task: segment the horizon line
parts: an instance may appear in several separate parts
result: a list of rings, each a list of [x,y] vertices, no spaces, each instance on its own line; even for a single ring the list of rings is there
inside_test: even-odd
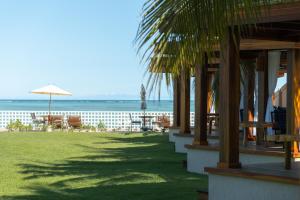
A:
[[[141,99],[52,99],[51,101],[141,101]],[[0,98],[0,101],[12,101],[16,100],[27,101],[36,101],[40,100],[45,101],[49,101],[48,99],[19,99],[15,98],[13,99],[9,98],[5,99]],[[160,99],[154,100],[156,99],[152,99],[148,100],[145,101],[173,101],[173,99]],[[193,101],[192,98],[191,101]]]

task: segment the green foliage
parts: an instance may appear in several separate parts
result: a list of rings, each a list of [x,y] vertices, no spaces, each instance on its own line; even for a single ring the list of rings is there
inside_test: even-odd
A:
[[[33,129],[32,125],[30,124],[29,125],[25,125],[24,127],[26,132],[27,131],[32,131]]]
[[[264,14],[268,14],[268,10],[270,6],[276,3],[283,3],[293,1],[291,0],[278,0],[274,1],[270,0],[213,0],[146,0],[142,12],[142,19],[140,23],[136,38],[136,43],[138,47],[138,52],[142,53],[142,59],[148,67],[148,71],[155,73],[150,73],[148,84],[152,91],[156,86],[160,87],[162,81],[165,80],[167,85],[171,84],[173,76],[177,76],[184,69],[193,72],[195,66],[204,66],[205,61],[204,56],[206,54],[209,60],[214,57],[216,47],[225,45],[225,38],[230,34],[234,36],[234,40],[238,39],[234,35],[245,35],[249,34],[251,28],[255,28],[255,24],[260,17]],[[166,72],[164,73],[156,73],[158,72]]]
[[[7,124],[7,129],[10,131],[32,131],[33,128],[31,124],[27,125],[24,125],[18,118],[16,121],[12,121],[12,119],[8,125]]]
[[[105,129],[106,127],[104,122],[100,120],[97,126],[98,129]]]
[[[89,124],[86,125],[82,124],[81,129],[93,131],[96,131],[96,128],[93,126]]]

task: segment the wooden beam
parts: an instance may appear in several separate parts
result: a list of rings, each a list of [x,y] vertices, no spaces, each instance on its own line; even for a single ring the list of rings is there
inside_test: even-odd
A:
[[[261,16],[258,22],[259,23],[281,22],[288,21],[293,21],[300,20],[299,9],[300,11],[300,2],[294,1],[296,2],[288,3],[283,3],[274,5],[269,9],[270,8],[265,8],[265,10],[263,16]]]
[[[180,127],[180,76],[177,76],[173,78],[173,127],[175,128]]]
[[[295,141],[300,142],[300,136],[298,135],[289,135],[283,134],[285,135],[281,134],[283,135],[271,135],[267,136],[267,141],[280,142],[291,142]]]
[[[288,135],[295,135],[300,133],[298,133],[300,126],[300,50],[293,49],[289,49],[291,50],[288,50],[288,56],[287,79],[287,117],[286,115],[287,121],[287,127],[286,131]],[[286,167],[288,170],[291,166],[291,151],[290,144],[288,144],[286,150],[287,154],[286,155]],[[295,144],[293,144],[294,152],[296,154],[298,154],[298,146]]]
[[[208,65],[208,60],[206,55],[205,58],[205,65],[203,66],[196,66],[195,71],[195,122],[194,129],[195,131],[194,142],[192,143],[197,144],[204,145],[208,145],[207,136],[207,112],[208,90],[208,75],[207,71]]]
[[[240,50],[268,50],[283,49],[296,48],[300,48],[300,43],[298,42],[283,41],[269,40],[250,39],[242,39],[240,45]]]
[[[227,40],[222,44],[222,48],[221,55],[222,63],[220,67],[220,87],[219,85],[220,93],[220,105],[219,109],[220,115],[220,156],[219,160],[218,167],[225,168],[240,168],[241,166],[239,159],[239,113],[240,91],[240,77],[239,40],[239,36],[237,31],[233,31],[229,30],[227,36]]]
[[[240,40],[240,50],[243,51],[255,51],[266,50],[291,49],[300,49],[300,42],[290,41],[282,41],[276,38],[264,39],[258,39],[252,38],[254,39],[244,39]],[[160,55],[164,57],[158,59],[162,60],[161,61],[160,63],[167,63],[164,65],[166,65],[164,69],[157,69],[153,64],[148,70],[149,72],[156,73],[171,73],[172,67],[173,66],[169,66],[170,60],[171,59],[176,59],[174,56],[168,57],[168,55]],[[218,58],[212,58],[209,60],[209,64],[216,64],[220,63],[220,59]],[[216,44],[214,48],[216,52],[220,52],[220,46]],[[151,62],[156,62],[154,61],[158,58],[153,57]],[[190,67],[193,67],[195,63],[189,63]],[[163,53],[168,53],[172,54],[172,52],[165,52]],[[157,52],[158,54],[161,52]]]
[[[257,60],[257,64],[258,82],[258,93],[257,91],[258,97],[258,122],[261,123],[265,122],[266,109],[268,97],[268,51],[265,51],[261,52]],[[263,144],[264,138],[265,132],[266,134],[266,129],[262,128],[257,128],[257,145],[259,145]]]
[[[187,68],[183,68],[181,74],[180,94],[181,95],[180,102],[180,133],[183,134],[190,134],[191,130],[190,132],[190,73],[188,69]]]

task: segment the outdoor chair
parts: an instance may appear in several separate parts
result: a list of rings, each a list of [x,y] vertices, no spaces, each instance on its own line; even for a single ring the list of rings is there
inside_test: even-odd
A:
[[[286,109],[281,107],[277,107],[279,108],[274,108],[276,109],[272,112],[271,113],[271,117],[273,125],[272,129],[274,130],[275,134],[275,135],[280,134],[286,134]],[[277,132],[279,131],[280,133]]]
[[[48,123],[54,127],[52,128],[56,128],[57,130],[57,128],[62,129],[63,127],[64,122],[63,117],[63,115],[52,115],[49,117],[49,121]]]
[[[68,116],[67,123],[68,123],[68,127],[76,129],[80,129],[82,125],[81,118],[80,116]]]
[[[170,128],[170,121],[169,117],[168,117],[164,115],[162,116],[158,116],[156,121],[152,123],[154,123],[157,124],[160,129],[161,127],[161,131],[164,132],[165,132],[165,130]]]
[[[32,120],[33,125],[36,127],[40,126],[41,125],[45,125],[45,120],[42,119],[38,119],[35,114],[36,113],[30,113]]]
[[[276,109],[272,112],[271,113],[272,127],[273,131],[274,129],[275,135],[287,134],[286,133],[286,109],[281,107],[277,107],[279,108],[274,108]],[[275,144],[282,144],[284,148],[284,143],[280,142],[275,142]]]
[[[139,125],[141,127],[142,122],[137,120],[133,120],[132,117],[131,113],[129,113],[130,121],[130,132],[132,132],[132,129],[133,125]]]

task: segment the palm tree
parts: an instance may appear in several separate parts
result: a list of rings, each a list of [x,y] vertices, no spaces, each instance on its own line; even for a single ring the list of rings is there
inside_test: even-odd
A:
[[[138,48],[138,52],[142,52],[142,59],[148,67],[147,70],[151,72],[160,72],[165,71],[164,75],[160,73],[150,73],[148,85],[150,85],[151,89],[155,86],[160,86],[164,77],[167,85],[170,85],[173,76],[178,75],[183,67],[192,71],[196,64],[201,67],[203,63],[203,55],[207,54],[209,59],[214,56],[216,47],[221,45],[224,41],[225,35],[234,33],[230,30],[236,30],[240,33],[246,34],[251,28],[255,28],[255,24],[261,15],[268,11],[269,6],[274,4],[287,2],[293,0],[197,0],[146,0],[143,9],[143,14],[136,37],[136,41]],[[246,26],[242,24],[253,24],[254,26]]]

